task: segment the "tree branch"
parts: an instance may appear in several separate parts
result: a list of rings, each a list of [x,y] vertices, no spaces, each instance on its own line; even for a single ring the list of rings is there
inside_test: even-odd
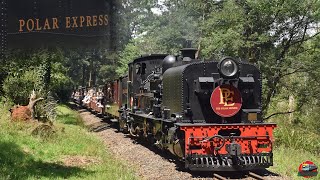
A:
[[[293,70],[293,71],[283,74],[282,74],[280,78],[282,78],[286,76],[291,75],[296,73],[307,72],[307,70],[301,67],[301,68]]]
[[[266,120],[274,116],[279,115],[286,114],[290,114],[296,112],[296,110],[292,111],[282,112],[277,112],[270,115],[265,118],[262,119],[265,120]]]

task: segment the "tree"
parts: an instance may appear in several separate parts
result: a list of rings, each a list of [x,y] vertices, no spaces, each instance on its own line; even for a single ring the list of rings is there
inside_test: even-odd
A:
[[[134,41],[133,41],[126,45],[126,46],[124,50],[120,53],[119,58],[119,65],[116,71],[119,76],[127,75],[126,74],[126,73],[128,70],[128,63],[132,61],[133,59],[139,57],[137,56],[141,55],[141,51],[139,49],[136,45]]]
[[[264,84],[263,110],[267,111],[270,103],[275,95],[279,93],[279,86],[286,76],[306,70],[301,62],[297,58],[304,50],[303,45],[314,38],[318,36],[318,32],[314,34],[308,33],[311,30],[315,30],[314,25],[319,23],[319,17],[320,1],[302,1],[304,0],[288,1],[275,0],[269,1],[257,1],[247,0],[245,1],[223,1],[211,7],[207,14],[205,14],[205,19],[202,28],[203,33],[202,38],[202,55],[208,58],[218,58],[225,55],[233,56],[248,60],[259,65],[264,74],[263,78]]]

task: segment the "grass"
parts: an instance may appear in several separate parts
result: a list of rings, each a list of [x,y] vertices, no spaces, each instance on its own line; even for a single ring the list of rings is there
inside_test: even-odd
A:
[[[275,173],[290,177],[290,179],[305,179],[305,178],[298,176],[298,168],[301,163],[305,161],[309,160],[316,164],[319,168],[320,162],[320,157],[303,149],[297,150],[283,146],[279,146],[274,149],[274,166],[272,166],[269,170]],[[320,179],[320,175],[316,176],[318,177],[309,178],[312,179]]]
[[[275,133],[275,144],[278,146],[282,145],[295,149],[302,149],[313,153],[314,154],[319,154],[320,156],[320,135],[312,131],[309,131],[301,127],[288,124],[280,123],[278,123],[278,128],[276,128]]]
[[[55,128],[55,133],[48,138],[43,138],[39,136],[32,136],[32,131],[39,125],[36,123],[23,123],[11,122],[9,114],[6,108],[0,108],[0,179],[136,179],[132,171],[121,162],[117,162],[108,152],[102,141],[97,138],[85,129],[78,114],[67,107],[60,105],[58,108],[58,116],[57,120],[54,124]],[[86,161],[89,163],[82,163]]]
[[[270,168],[271,171],[288,177],[291,179],[305,179],[305,178],[298,176],[298,169],[299,165],[305,161],[309,160],[315,163],[320,168],[320,134],[312,127],[306,126],[303,124],[294,124],[288,122],[288,116],[283,115],[272,119],[272,121],[276,122],[278,127],[276,128],[274,133],[275,137],[274,160],[274,166]],[[320,179],[320,174],[317,176],[310,179]]]

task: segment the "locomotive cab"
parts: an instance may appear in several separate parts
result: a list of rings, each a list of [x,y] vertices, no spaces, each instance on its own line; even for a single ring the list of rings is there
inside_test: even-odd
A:
[[[131,63],[129,65],[129,83],[128,85],[129,89],[128,102],[130,102],[129,108],[135,111],[139,111],[147,114],[152,112],[153,104],[154,97],[160,94],[160,90],[157,86],[160,84],[161,66],[162,60],[168,55],[164,54],[152,54],[150,55],[145,55],[140,57],[136,59]]]

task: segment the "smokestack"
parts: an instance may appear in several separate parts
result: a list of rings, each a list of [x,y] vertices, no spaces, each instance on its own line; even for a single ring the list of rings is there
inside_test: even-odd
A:
[[[199,50],[195,48],[184,48],[180,50],[183,58],[184,60],[185,58],[188,59],[188,58],[185,57],[189,57],[191,59],[195,59],[196,52]]]

